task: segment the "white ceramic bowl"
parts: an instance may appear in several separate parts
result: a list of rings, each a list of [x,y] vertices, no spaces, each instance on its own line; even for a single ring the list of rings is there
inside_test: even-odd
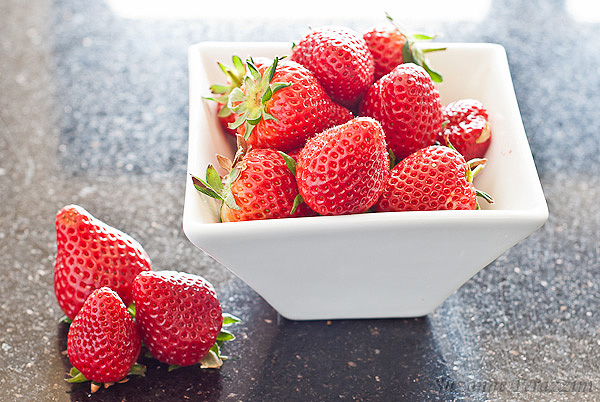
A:
[[[504,48],[495,44],[435,44],[447,46],[446,51],[429,54],[431,65],[443,74],[444,82],[438,86],[444,104],[463,98],[474,98],[482,101],[489,111],[493,134],[492,143],[487,154],[489,162],[475,182],[476,186],[492,195],[496,202],[478,211],[393,212],[340,216],[328,216],[228,223],[218,223],[217,202],[197,192],[188,176],[183,217],[183,230],[191,241],[242,279],[286,318],[299,320],[318,319],[403,317],[423,316],[431,312],[471,277],[508,249],[540,227],[548,218],[548,210],[520,116]],[[231,65],[231,55],[272,57],[289,54],[291,43],[207,43],[191,46],[189,50],[190,87],[189,172],[203,177],[208,163],[216,164],[215,153],[233,156],[232,143],[223,134],[216,119],[215,104],[202,98],[209,95],[209,85],[225,80],[215,61]]]

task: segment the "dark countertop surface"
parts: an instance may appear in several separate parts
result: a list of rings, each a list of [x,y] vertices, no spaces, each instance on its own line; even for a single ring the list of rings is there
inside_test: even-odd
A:
[[[2,0],[0,6],[0,401],[333,401],[337,400],[378,401],[600,401],[600,136],[598,128],[600,97],[600,11],[593,1],[467,1],[451,6],[440,0],[404,8],[392,2],[377,1],[365,6],[336,11],[332,2],[322,11],[253,10],[244,13],[221,4],[199,5],[174,0],[155,10],[156,2],[93,0]],[[187,46],[200,41],[295,41],[310,25],[343,24],[361,30],[383,20],[383,9],[411,27],[442,33],[447,42],[496,42],[506,47],[519,106],[551,215],[544,226],[482,270],[426,318],[295,322],[282,318],[250,288],[185,239],[181,223],[186,175],[188,123]],[[146,359],[148,374],[90,396],[87,385],[67,385],[66,326],[57,321],[62,315],[53,293],[54,217],[57,210],[68,203],[79,203],[99,218],[139,239],[151,256],[155,269],[180,270],[202,275],[214,283],[225,310],[244,319],[234,330],[239,338],[225,347],[230,358],[219,371],[191,367],[168,372],[166,366]],[[306,2],[316,10],[317,2]]]

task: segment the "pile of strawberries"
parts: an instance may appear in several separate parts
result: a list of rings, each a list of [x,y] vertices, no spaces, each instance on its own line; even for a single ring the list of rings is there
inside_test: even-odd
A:
[[[220,303],[211,284],[200,276],[174,271],[152,271],[150,258],[141,245],[130,236],[92,216],[89,212],[77,205],[67,205],[58,212],[56,218],[57,251],[54,274],[55,295],[70,324],[67,342],[67,353],[72,366],[69,382],[91,381],[92,392],[117,382],[125,382],[128,374],[143,375],[146,367],[137,363],[143,345],[151,356],[173,368],[200,363],[202,367],[217,368],[223,363],[220,348],[224,342],[234,339],[233,334],[222,327],[239,321],[236,317],[223,313]]]
[[[238,149],[233,161],[217,154],[222,174],[212,165],[208,166],[205,179],[192,175],[193,184],[202,193],[221,200],[220,218],[223,222],[303,216],[354,214],[363,212],[456,209],[476,209],[478,195],[492,203],[490,196],[474,188],[472,180],[487,161],[483,158],[491,140],[491,131],[487,112],[480,101],[465,99],[443,106],[435,84],[443,78],[428,66],[425,55],[444,48],[420,48],[415,42],[434,38],[423,34],[409,34],[388,17],[389,21],[362,34],[345,27],[327,26],[312,30],[293,47],[290,57],[270,60],[260,56],[244,61],[233,55],[233,66],[219,65],[227,77],[227,83],[211,85],[211,90],[224,131],[237,136]]]

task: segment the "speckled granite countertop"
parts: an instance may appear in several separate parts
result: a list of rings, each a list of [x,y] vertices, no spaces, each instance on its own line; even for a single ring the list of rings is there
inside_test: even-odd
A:
[[[178,0],[153,14],[150,5],[128,9],[137,1],[7,0],[0,2],[0,395],[1,401],[160,401],[323,401],[346,400],[373,401],[508,401],[600,401],[600,202],[600,137],[597,120],[600,101],[600,13],[590,1],[466,1],[469,10],[428,3],[428,17],[416,5],[405,18],[395,3],[375,2],[364,12],[334,12],[331,6],[317,18],[300,12],[290,17],[274,11],[267,17],[235,15],[232,9],[216,17],[217,5],[181,8]],[[476,275],[429,316],[417,319],[293,322],[280,317],[248,287],[188,241],[181,230],[187,154],[188,117],[187,46],[203,40],[293,41],[308,27],[326,23],[347,24],[359,30],[380,21],[373,9],[381,7],[412,26],[443,33],[445,42],[496,42],[506,47],[522,117],[550,210],[549,222]],[[199,273],[214,283],[225,309],[244,320],[235,330],[239,338],[225,350],[231,358],[220,371],[187,368],[168,373],[165,366],[148,361],[148,376],[90,395],[86,386],[66,384],[66,326],[58,322],[61,313],[53,294],[54,214],[67,203],[80,203],[95,215],[136,237],[151,255],[155,267]]]

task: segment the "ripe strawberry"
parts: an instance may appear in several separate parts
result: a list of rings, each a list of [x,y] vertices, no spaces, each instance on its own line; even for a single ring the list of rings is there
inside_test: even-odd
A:
[[[291,59],[303,65],[313,73],[332,100],[341,104],[348,108],[354,108],[373,81],[374,67],[373,58],[364,39],[356,32],[346,27],[326,26],[314,30],[305,35],[293,49]]]
[[[441,106],[440,96],[430,77],[423,68],[411,63],[406,63],[400,65],[372,85],[365,96],[360,108],[360,115],[371,116],[381,123],[385,131],[387,143],[398,159],[403,158],[419,149],[434,144],[442,125]]]
[[[490,196],[476,189],[472,182],[473,178],[483,167],[482,160],[477,161],[477,167],[469,165],[460,153],[450,147],[434,145],[419,150],[402,160],[391,170],[382,195],[373,208],[377,211],[420,211],[443,210],[469,210],[478,208],[476,196],[481,196],[489,202],[493,202]]]
[[[442,82],[442,76],[430,68],[425,57],[425,53],[442,50],[446,48],[428,48],[422,49],[416,43],[419,41],[426,41],[434,39],[436,37],[419,33],[410,33],[393,20],[390,16],[386,14],[388,20],[387,24],[375,26],[364,33],[363,37],[367,44],[369,49],[373,56],[375,69],[375,81],[394,69],[397,65],[405,63],[413,63],[422,66],[435,82]]]
[[[444,124],[439,139],[442,144],[451,144],[468,160],[475,158],[482,158],[485,154],[491,142],[491,126],[488,120],[488,113],[481,102],[473,99],[463,99],[451,103],[442,109],[442,117]]]
[[[82,308],[73,321],[68,331],[67,348],[68,357],[75,370],[71,371],[72,378],[66,381],[73,382],[81,382],[89,380],[98,383],[110,383],[120,381],[128,374],[143,374],[144,370],[143,366],[138,365],[134,366],[140,353],[141,345],[141,339],[137,328],[125,305],[117,293],[107,287],[102,287],[94,291],[87,299]],[[96,390],[92,384],[92,391]]]
[[[353,114],[350,110],[343,106],[334,102],[333,101],[330,107],[328,119],[327,128],[342,124],[354,118]]]
[[[196,188],[205,194],[223,201],[220,213],[222,222],[283,218],[294,216],[304,216],[311,213],[306,207],[296,210],[299,205],[300,199],[295,178],[281,153],[272,149],[252,149],[248,150],[241,146],[233,163],[222,156],[219,159],[221,166],[230,173],[224,178],[220,177],[213,166],[207,167],[206,182],[192,175]]]
[[[309,140],[298,156],[297,171],[297,178],[300,194],[309,207],[320,214],[327,215],[351,214],[364,212],[374,204],[381,194],[389,168],[389,161],[383,129],[376,120],[366,117],[358,117],[344,124],[330,128]]]
[[[128,306],[133,300],[132,291],[132,282],[139,272],[152,269],[150,259],[140,244],[130,236],[93,217],[89,212],[77,205],[67,205],[57,213],[56,222],[57,250],[54,273],[54,289],[59,305],[69,319],[73,319],[79,311],[87,298],[95,289],[106,286],[116,291]]]
[[[221,306],[212,285],[200,276],[174,271],[150,271],[141,273],[134,281],[134,289],[136,312],[136,322],[140,330],[143,342],[152,356],[161,361],[172,365],[185,366],[200,362],[215,344],[223,324],[223,318]]]
[[[229,126],[245,137],[249,145],[255,148],[271,148],[286,152],[304,145],[306,139],[339,121],[340,107],[331,100],[312,73],[299,64],[287,59],[279,63],[277,57],[269,68],[258,68],[251,62],[247,63],[249,71],[245,78],[241,88],[235,88],[229,96],[229,106],[238,116],[238,120]]]

